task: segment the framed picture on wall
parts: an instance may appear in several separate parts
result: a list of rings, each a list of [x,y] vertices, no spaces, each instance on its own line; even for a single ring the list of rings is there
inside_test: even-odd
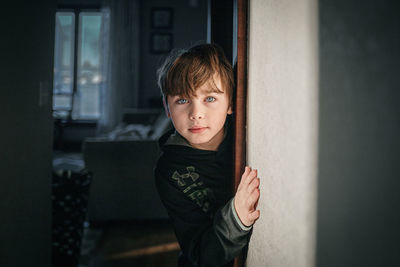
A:
[[[167,53],[171,51],[173,44],[173,37],[171,33],[155,32],[151,34],[150,45],[150,51],[153,53]]]
[[[173,12],[172,8],[152,8],[151,11],[151,27],[154,29],[171,29],[172,27],[173,16]]]

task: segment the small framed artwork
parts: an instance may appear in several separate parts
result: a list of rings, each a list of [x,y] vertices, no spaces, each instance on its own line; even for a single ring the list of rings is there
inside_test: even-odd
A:
[[[151,27],[154,29],[170,29],[172,28],[173,14],[173,9],[171,8],[152,8],[151,11]]]
[[[171,51],[173,44],[173,37],[171,33],[164,33],[160,32],[158,33],[156,32],[151,34],[150,47],[150,51],[153,53],[167,53]]]

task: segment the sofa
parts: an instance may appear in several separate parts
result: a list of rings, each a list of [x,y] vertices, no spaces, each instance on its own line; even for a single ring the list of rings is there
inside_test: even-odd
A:
[[[90,188],[88,206],[88,218],[90,222],[126,221],[139,220],[149,220],[166,219],[167,215],[159,198],[154,182],[153,169],[159,155],[158,138],[171,127],[170,119],[166,117],[163,111],[156,111],[146,112],[138,110],[124,114],[123,123],[110,133],[97,137],[85,139],[83,145],[83,155],[86,168],[93,174],[92,183]]]

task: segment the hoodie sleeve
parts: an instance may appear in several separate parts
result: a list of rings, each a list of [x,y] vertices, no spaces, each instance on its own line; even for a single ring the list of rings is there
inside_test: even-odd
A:
[[[227,263],[240,254],[243,248],[248,244],[251,233],[251,228],[244,228],[240,225],[235,216],[235,211],[232,204],[233,199],[217,210],[213,218],[206,214],[195,202],[191,200],[178,188],[171,182],[171,173],[165,172],[156,167],[155,171],[156,185],[161,199],[166,209],[173,224],[177,239],[185,258],[195,266],[219,266]]]

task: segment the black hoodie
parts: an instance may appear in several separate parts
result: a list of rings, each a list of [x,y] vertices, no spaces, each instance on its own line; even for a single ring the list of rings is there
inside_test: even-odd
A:
[[[186,140],[173,129],[162,136],[159,141],[162,152],[155,169],[156,185],[161,199],[168,212],[170,218],[173,224],[177,239],[180,245],[182,252],[179,258],[178,266],[230,266],[234,257],[239,255],[241,251],[247,247],[251,233],[251,229],[242,225],[233,206],[232,173],[232,128],[230,115],[225,125],[225,136],[217,151],[202,150],[191,147]]]

